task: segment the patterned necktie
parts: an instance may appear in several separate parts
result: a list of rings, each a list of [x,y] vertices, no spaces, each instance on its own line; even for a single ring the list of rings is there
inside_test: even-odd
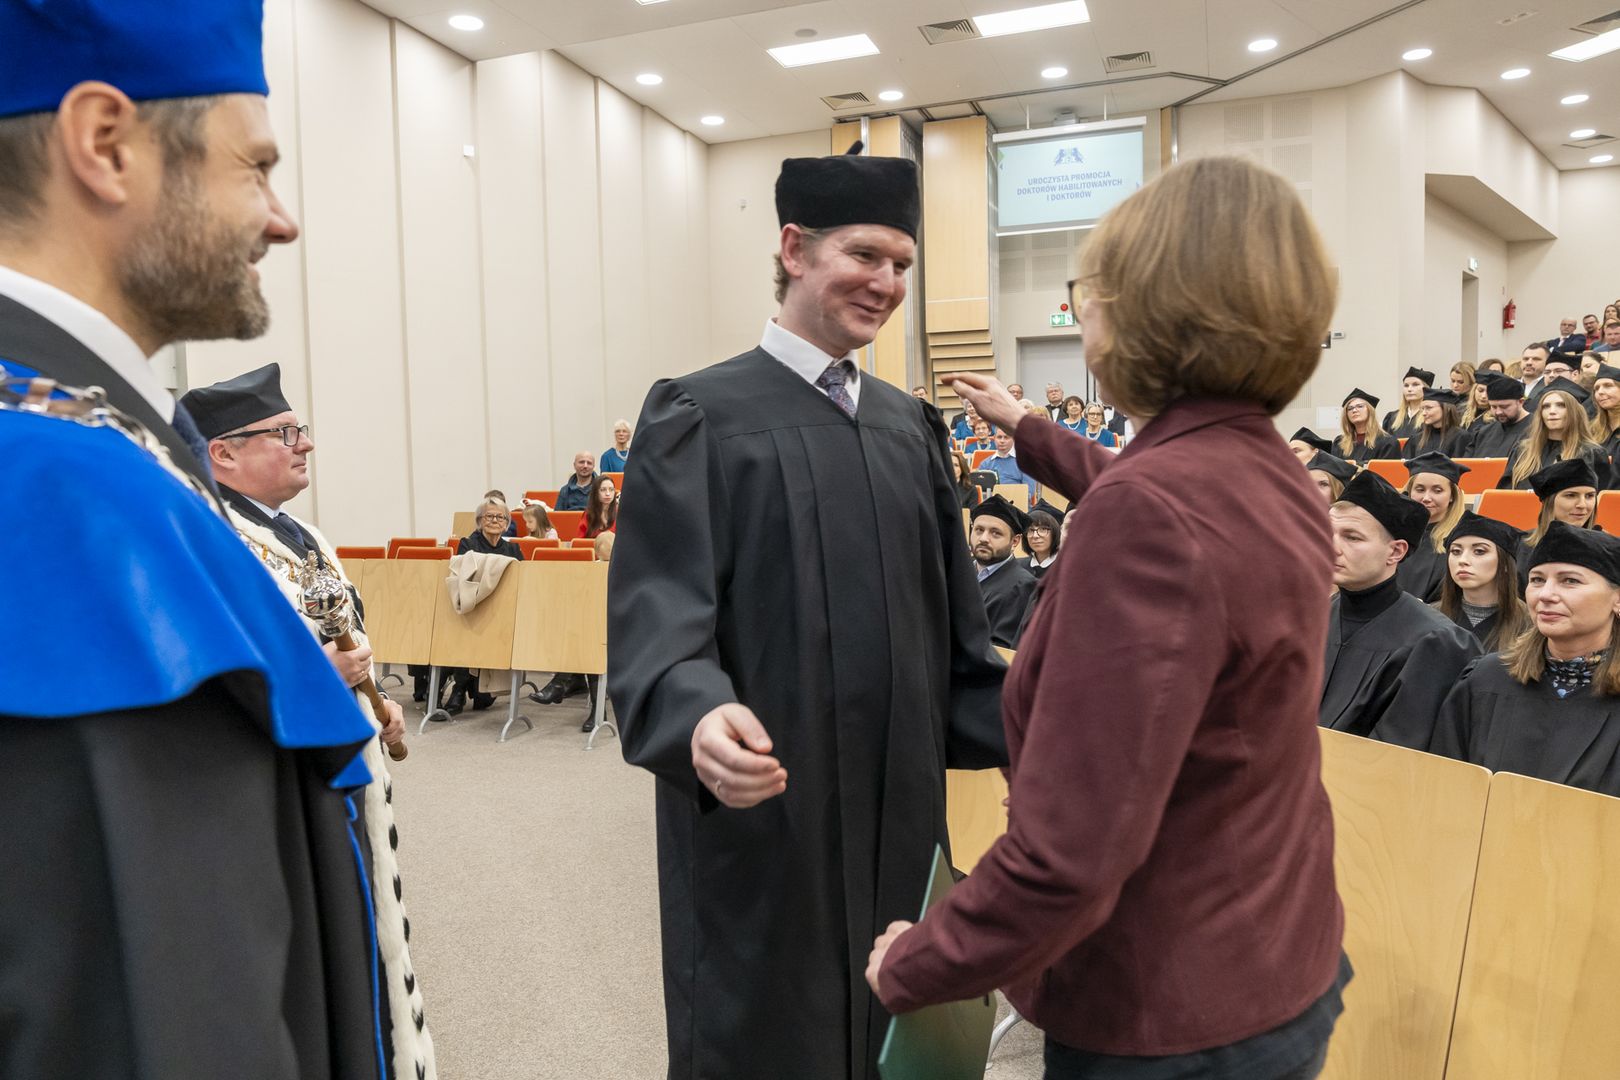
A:
[[[830,400],[849,416],[854,417],[857,406],[848,391],[847,384],[850,372],[846,362],[841,360],[828,366],[816,380],[815,385],[825,391]]]
[[[208,453],[208,443],[183,405],[176,401],[172,426],[191,450],[199,465],[210,491],[217,497],[218,491],[212,474]]]

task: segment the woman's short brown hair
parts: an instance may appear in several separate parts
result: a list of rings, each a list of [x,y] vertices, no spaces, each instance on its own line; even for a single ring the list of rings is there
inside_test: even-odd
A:
[[[1335,287],[1321,240],[1294,188],[1286,179],[1246,158],[1213,155],[1176,165],[1121,203],[1104,218],[1083,248],[1079,281],[1086,295],[1105,304],[1108,330],[1104,341],[1086,341],[1087,360],[1119,410],[1139,419],[1153,416],[1181,397],[1249,398],[1274,415],[1292,401],[1317,367],[1335,304]],[[1175,313],[1167,333],[1165,312]]]

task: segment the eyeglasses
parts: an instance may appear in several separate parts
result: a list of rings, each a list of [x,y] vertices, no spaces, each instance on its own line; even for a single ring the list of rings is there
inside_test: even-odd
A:
[[[1046,534],[1051,532],[1050,528],[1046,526],[1032,525],[1026,529],[1026,533],[1031,534],[1039,533]]]
[[[281,437],[283,445],[287,447],[295,447],[301,439],[308,436],[310,432],[310,425],[305,425],[285,425],[277,427],[250,430],[231,433],[220,437],[225,438],[246,438],[260,435],[277,434]]]
[[[485,514],[480,517],[480,521],[491,523],[504,523],[510,521],[510,516],[502,514]]]

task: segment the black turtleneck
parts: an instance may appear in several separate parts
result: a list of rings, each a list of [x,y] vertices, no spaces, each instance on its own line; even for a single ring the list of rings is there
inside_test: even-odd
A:
[[[1364,590],[1340,589],[1340,601],[1341,641],[1347,641],[1356,631],[1382,614],[1396,603],[1402,593],[1396,578],[1393,573],[1389,578]]]

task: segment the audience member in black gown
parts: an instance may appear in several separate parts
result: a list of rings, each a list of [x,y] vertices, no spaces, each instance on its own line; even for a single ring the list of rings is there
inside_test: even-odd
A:
[[[521,550],[516,543],[503,537],[511,518],[505,501],[491,497],[485,499],[478,509],[477,518],[478,529],[459,541],[457,555],[474,553],[497,555],[516,560],[522,560]],[[466,707],[469,697],[473,711],[488,708],[495,700],[494,695],[479,690],[479,674],[464,668],[453,668],[446,671],[452,689],[444,710],[451,715],[459,714]]]
[[[1419,424],[1402,448],[1402,457],[1408,459],[1430,452],[1437,452],[1450,457],[1460,456],[1465,435],[1461,426],[1459,409],[1464,401],[1458,394],[1448,389],[1425,389],[1420,405]]]
[[[1431,752],[1499,770],[1620,797],[1620,650],[1614,649],[1616,630],[1620,625],[1620,538],[1555,522],[1537,547],[1531,561],[1526,599],[1534,625],[1498,653],[1488,654],[1474,663],[1444,701],[1429,746]]]
[[[966,454],[952,451],[951,455],[953,467],[955,487],[963,509],[970,509],[978,505],[982,494],[974,479],[970,461]]]
[[[1427,745],[1439,705],[1461,671],[1481,651],[1475,638],[1435,609],[1401,590],[1396,580],[1397,565],[1422,535],[1428,514],[1375,473],[1362,471],[1346,485],[1342,499],[1329,509],[1334,549],[1333,583],[1341,590],[1331,601],[1320,722],[1324,726],[1420,749]]]
[[[1582,458],[1591,466],[1601,488],[1607,487],[1610,474],[1609,461],[1601,446],[1592,439],[1584,406],[1589,396],[1583,388],[1568,379],[1560,379],[1544,386],[1533,413],[1529,433],[1516,449],[1498,487],[1526,490],[1531,474],[1559,461]]]
[[[1303,463],[1307,463],[1317,453],[1332,453],[1334,441],[1322,437],[1309,428],[1301,427],[1288,440],[1289,450]]]
[[[1410,439],[1417,434],[1422,422],[1421,404],[1424,399],[1424,391],[1434,387],[1435,374],[1412,366],[1402,379],[1400,403],[1398,408],[1387,413],[1383,418],[1382,424],[1387,433],[1397,439]]]
[[[1591,390],[1593,403],[1596,408],[1591,435],[1593,441],[1599,444],[1612,463],[1616,457],[1620,457],[1620,369],[1601,362],[1592,373],[1593,382]],[[1614,473],[1618,471],[1611,463],[1610,488],[1615,486]]]
[[[1487,379],[1476,377],[1469,389],[1466,403],[1462,409],[1459,422],[1463,433],[1462,441],[1458,449],[1458,456],[1475,457],[1474,446],[1482,431],[1493,422],[1487,394]]]
[[[1324,496],[1326,505],[1330,506],[1342,496],[1344,485],[1350,481],[1358,470],[1354,464],[1328,453],[1318,452],[1307,461],[1306,466],[1312,481]]]
[[[1045,574],[1055,558],[1061,545],[1061,523],[1063,512],[1043,499],[1037,502],[1028,515],[1029,522],[1024,533],[1023,542],[1027,555],[1020,560],[1031,576],[1038,580]]]
[[[976,564],[980,588],[990,626],[992,644],[1015,650],[1023,622],[1034,595],[1036,580],[1013,554],[1019,537],[1026,533],[1030,518],[998,493],[986,497],[972,512],[969,545]]]
[[[1420,538],[1401,562],[1396,577],[1401,588],[1427,604],[1439,599],[1442,582],[1446,575],[1447,537],[1465,511],[1465,497],[1459,486],[1461,475],[1471,470],[1443,454],[1429,452],[1410,459],[1405,464],[1410,474],[1402,492],[1423,507],[1427,515],[1427,522]]]
[[[1516,553],[1520,575],[1519,584],[1521,593],[1527,580],[1530,558],[1535,547],[1553,523],[1560,522],[1579,529],[1594,529],[1597,491],[1596,475],[1584,459],[1576,458],[1555,463],[1531,475],[1529,485],[1542,503],[1536,528],[1522,540]]]
[[[1522,534],[1518,529],[1497,520],[1465,512],[1447,537],[1448,569],[1437,607],[1446,616],[1475,635],[1485,652],[1496,652],[1530,625],[1520,589],[1516,555]]]
[[[1524,389],[1521,381],[1508,375],[1482,371],[1477,378],[1484,384],[1491,421],[1476,429],[1469,446],[1469,456],[1479,458],[1509,458],[1519,444],[1526,438],[1534,420],[1524,407],[1523,401]]]
[[[1361,465],[1372,459],[1399,459],[1401,447],[1397,438],[1386,433],[1380,425],[1375,412],[1380,399],[1357,387],[1347,395],[1342,404],[1341,413],[1341,434],[1334,442],[1334,454]]]

